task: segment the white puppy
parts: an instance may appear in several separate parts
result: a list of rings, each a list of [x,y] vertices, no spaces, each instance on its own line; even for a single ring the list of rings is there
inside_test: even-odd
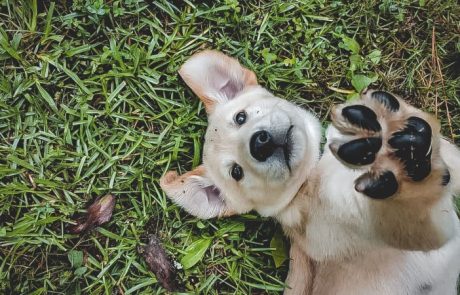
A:
[[[333,111],[332,124],[327,131],[327,144],[320,160],[320,124],[314,116],[302,109],[272,94],[257,84],[256,74],[241,66],[236,60],[215,51],[204,51],[191,57],[178,71],[184,80],[203,102],[207,111],[209,124],[205,138],[202,166],[181,176],[169,171],[161,180],[161,186],[168,196],[192,215],[202,218],[229,216],[255,210],[263,216],[272,216],[278,220],[291,240],[291,261],[285,294],[441,294],[456,294],[456,283],[460,270],[460,224],[455,212],[452,197],[454,193],[460,193],[460,150],[440,137],[438,123],[428,115],[412,107],[393,95],[383,91],[368,91],[361,95],[361,100],[351,105],[341,105]]]

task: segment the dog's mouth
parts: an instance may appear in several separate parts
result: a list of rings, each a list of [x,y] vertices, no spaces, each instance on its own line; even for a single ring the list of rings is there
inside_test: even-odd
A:
[[[291,172],[291,167],[290,163],[292,152],[293,141],[292,134],[293,125],[291,125],[286,133],[285,138],[283,144],[283,149],[284,157],[286,165],[287,166],[289,171]]]

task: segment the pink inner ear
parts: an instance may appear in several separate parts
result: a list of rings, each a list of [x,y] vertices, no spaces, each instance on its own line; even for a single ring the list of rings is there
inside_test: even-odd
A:
[[[215,81],[212,84],[216,85],[216,90],[225,96],[227,100],[234,98],[238,92],[240,92],[244,88],[242,81],[241,82],[242,77],[238,77],[241,73],[232,73],[229,69],[218,67],[214,67],[214,73],[208,78]]]
[[[225,85],[220,88],[220,92],[224,93],[224,95],[228,98],[226,99],[231,99],[235,97],[237,93],[241,91],[242,89],[241,85],[237,85],[237,83],[233,82],[230,80],[228,80]]]
[[[221,197],[221,193],[219,189],[215,186],[213,185],[209,185],[211,186],[204,187],[203,189],[205,192],[208,202],[209,205],[212,206],[220,206],[218,207],[225,205],[223,198]]]

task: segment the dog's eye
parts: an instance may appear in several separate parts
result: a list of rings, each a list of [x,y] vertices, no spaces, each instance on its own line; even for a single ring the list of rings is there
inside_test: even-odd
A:
[[[246,121],[247,115],[245,111],[239,111],[241,112],[237,113],[234,120],[235,120],[236,124],[241,125],[243,125]]]
[[[237,181],[241,180],[243,177],[244,176],[242,167],[237,164],[234,164],[232,167],[231,172],[231,176]]]

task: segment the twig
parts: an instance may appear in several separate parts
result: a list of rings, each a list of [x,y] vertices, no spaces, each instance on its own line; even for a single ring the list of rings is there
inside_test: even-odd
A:
[[[441,83],[441,87],[443,92],[443,100],[446,110],[447,117],[449,129],[450,129],[450,135],[453,141],[454,139],[454,133],[451,120],[447,99],[447,93],[445,87],[445,83],[443,77],[441,63],[439,58],[437,54],[436,41],[435,32],[435,28],[433,25],[432,36],[432,62],[433,68],[437,74],[439,79]],[[435,114],[437,118],[438,102],[438,98],[437,89],[435,86],[435,95],[436,102]]]

